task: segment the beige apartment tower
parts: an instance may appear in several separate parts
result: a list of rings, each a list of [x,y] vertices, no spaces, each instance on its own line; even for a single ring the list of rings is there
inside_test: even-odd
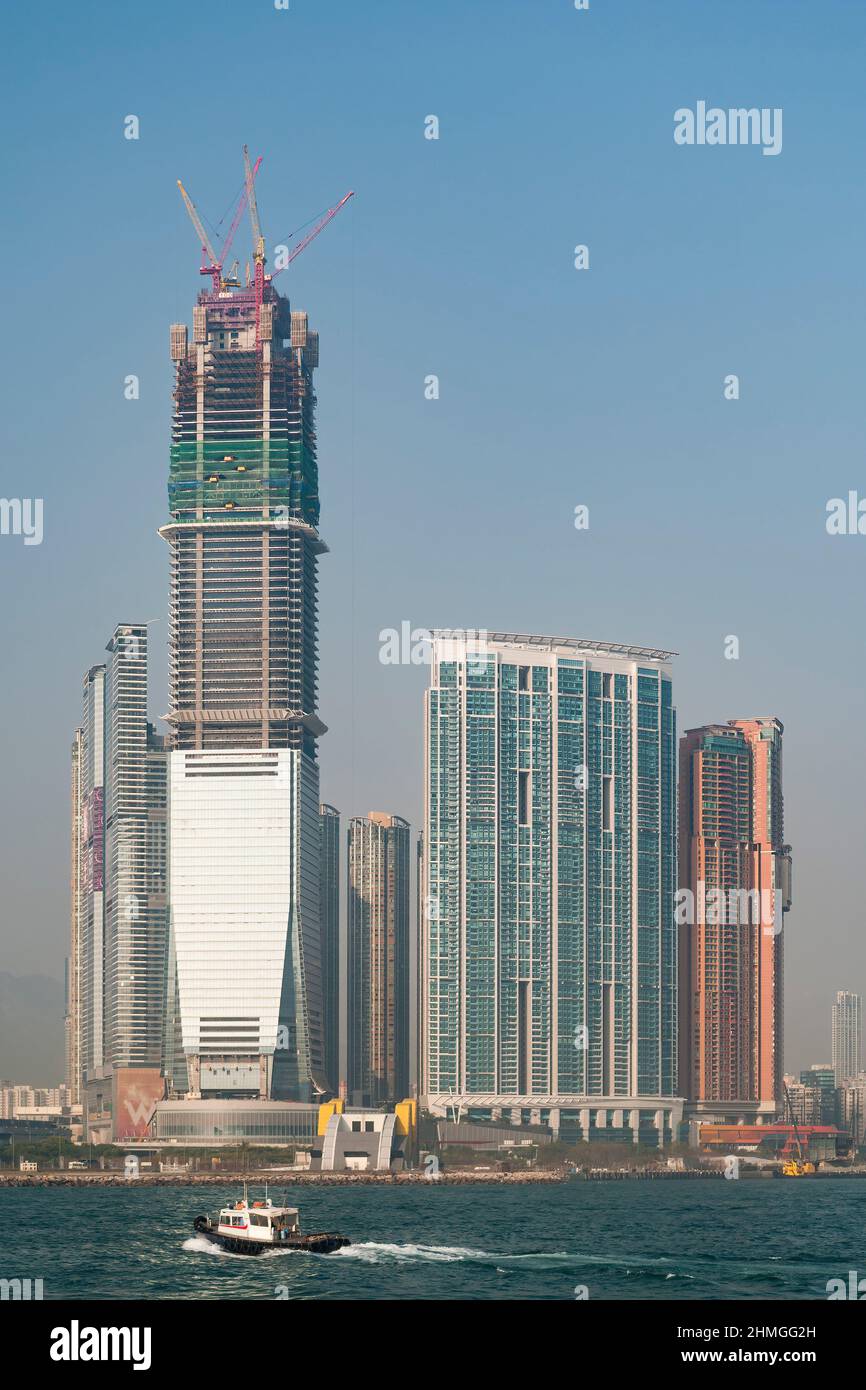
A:
[[[348,829],[347,923],[348,927],[348,1090],[353,1103],[375,1105],[405,1097],[409,1083],[410,946],[409,939],[410,862],[410,825],[399,817],[372,811],[367,817],[353,818]]]

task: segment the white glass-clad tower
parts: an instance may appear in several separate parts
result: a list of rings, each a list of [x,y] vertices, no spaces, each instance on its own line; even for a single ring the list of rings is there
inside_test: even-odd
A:
[[[662,1140],[675,1136],[683,1105],[676,1097],[677,945],[674,911],[676,848],[676,742],[669,651],[566,638],[492,632],[470,642],[445,634],[434,636],[430,688],[427,692],[421,966],[421,1089],[431,1110],[546,1124],[575,1136]]]
[[[169,495],[171,521],[160,530],[171,551],[169,656],[171,751],[169,884],[170,924],[166,1066],[173,1092],[198,1097],[307,1101],[326,1088],[319,905],[320,843],[317,737],[326,730],[317,716],[317,561],[325,546],[319,537],[313,370],[318,360],[318,338],[264,277],[263,289],[222,288],[200,293],[193,314],[192,342],[184,324],[171,329],[171,351],[176,367]]]
[[[833,1064],[836,1086],[841,1087],[849,1078],[858,1076],[862,1068],[862,1000],[860,994],[840,990],[832,1007],[832,1038]]]
[[[181,1044],[187,1061],[189,1090],[194,1094],[299,1099],[308,1092],[312,1067],[311,1044],[304,1011],[295,1008],[311,963],[305,959],[300,923],[319,920],[318,860],[309,850],[319,835],[318,776],[311,762],[290,749],[178,752],[171,756],[171,905],[180,1007]]]

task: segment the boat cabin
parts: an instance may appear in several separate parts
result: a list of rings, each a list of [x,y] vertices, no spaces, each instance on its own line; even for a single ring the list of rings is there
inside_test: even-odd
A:
[[[300,1234],[297,1208],[275,1206],[270,1199],[249,1203],[245,1200],[237,1202],[234,1206],[224,1208],[219,1212],[218,1233],[231,1238],[269,1244],[277,1244],[288,1236]]]

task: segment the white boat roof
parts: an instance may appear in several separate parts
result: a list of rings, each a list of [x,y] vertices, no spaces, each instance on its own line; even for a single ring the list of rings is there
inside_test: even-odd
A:
[[[263,1202],[261,1204],[241,1202],[235,1204],[231,1204],[221,1208],[221,1214],[229,1214],[256,1211],[273,1215],[298,1215],[298,1208],[278,1206]]]

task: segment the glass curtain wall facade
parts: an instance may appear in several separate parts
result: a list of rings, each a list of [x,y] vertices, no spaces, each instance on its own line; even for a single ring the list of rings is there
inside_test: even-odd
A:
[[[677,948],[673,911],[676,853],[675,723],[667,652],[517,634],[488,634],[481,647],[436,634],[433,645],[431,686],[427,695],[422,950],[422,1091],[440,1111],[457,1098],[472,1111],[566,1107],[566,1117],[584,1133],[624,1123],[630,1100],[676,1096]]]

